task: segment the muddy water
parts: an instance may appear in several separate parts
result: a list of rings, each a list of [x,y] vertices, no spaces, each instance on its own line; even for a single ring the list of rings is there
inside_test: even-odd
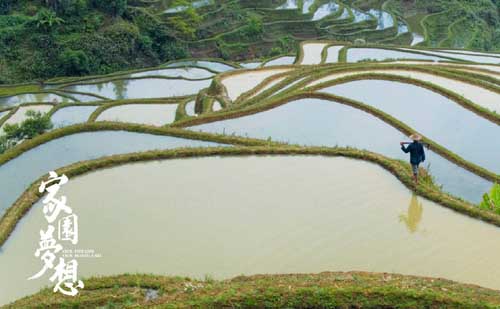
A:
[[[206,132],[232,134],[264,139],[270,138],[275,141],[281,141],[296,144],[315,146],[348,146],[373,151],[392,158],[408,160],[408,156],[400,150],[399,142],[408,138],[392,127],[371,115],[353,108],[331,102],[313,99],[302,99],[258,114],[196,126],[191,129],[196,131],[200,130]],[[491,188],[491,183],[453,164],[428,150],[427,153],[427,160],[424,166],[429,167],[437,182],[442,185],[444,190],[463,198],[475,202],[480,201],[483,194]]]
[[[338,61],[338,57],[340,50],[345,46],[332,46],[327,49],[327,55],[325,63],[337,63]]]
[[[24,153],[20,156],[0,166],[0,210],[1,216],[34,180],[49,171],[80,161],[94,159],[109,155],[145,151],[149,150],[188,147],[213,146],[217,144],[186,139],[120,131],[102,131],[104,132],[82,133],[71,135],[50,141]]]
[[[202,278],[207,275],[217,279],[228,278],[242,274],[273,273],[308,273],[332,270],[359,270],[441,277],[500,289],[500,251],[497,245],[500,233],[498,228],[459,214],[414,195],[389,173],[374,164],[342,158],[306,157],[245,157],[240,158],[207,158],[143,163],[108,169],[71,179],[61,193],[67,196],[68,203],[79,216],[79,248],[95,250],[102,258],[79,258],[79,272],[80,276],[121,274],[125,272],[188,276]],[[48,225],[42,215],[41,205],[37,204],[27,215],[4,246],[0,255],[0,305],[36,291],[48,278],[29,282],[25,279],[39,270],[40,262],[33,256],[40,230]]]
[[[328,45],[329,44],[323,43],[307,43],[302,46],[304,55],[303,56],[302,62],[299,64],[306,65],[320,64],[320,63],[322,59],[322,52],[324,47]]]
[[[98,106],[72,106],[60,109],[52,115],[51,119],[54,125],[54,128],[58,128],[74,124],[86,122],[92,113]]]
[[[178,104],[127,104],[108,109],[101,113],[97,119],[97,121],[113,121],[133,123],[146,124],[157,126],[165,125],[174,122]]]
[[[154,98],[171,97],[189,95],[198,93],[200,90],[209,86],[212,80],[191,81],[183,80],[155,79],[150,78],[152,79],[119,80],[94,84],[80,85],[76,85],[67,87],[64,89],[69,90],[92,93],[111,99],[127,99],[150,98]]]
[[[486,168],[496,173],[500,173],[500,143],[492,141],[498,140],[500,133],[500,127],[460,106],[449,99],[426,89],[413,85],[398,82],[374,80],[361,80],[330,87],[321,91],[361,101],[385,112],[432,139],[443,146],[467,160]]]
[[[428,60],[437,61],[446,59],[435,56],[429,55],[425,55],[414,53],[383,49],[371,48],[352,48],[347,51],[347,62],[357,62],[368,59],[373,60],[382,61],[388,59],[407,59]]]

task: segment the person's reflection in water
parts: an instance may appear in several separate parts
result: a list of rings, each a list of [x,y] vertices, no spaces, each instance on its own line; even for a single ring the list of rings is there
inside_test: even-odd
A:
[[[421,221],[422,217],[423,211],[422,203],[418,201],[417,196],[414,194],[411,199],[408,209],[407,214],[403,214],[399,216],[399,218],[400,222],[404,222],[408,229],[410,233],[414,233],[418,230],[418,226]]]

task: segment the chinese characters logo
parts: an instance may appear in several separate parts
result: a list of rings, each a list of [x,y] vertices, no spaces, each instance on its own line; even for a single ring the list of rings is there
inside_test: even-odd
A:
[[[43,205],[43,212],[48,224],[46,231],[40,229],[40,237],[39,246],[34,255],[42,261],[43,265],[40,271],[27,280],[32,280],[40,278],[49,270],[53,272],[49,280],[56,283],[53,290],[68,296],[73,296],[77,295],[79,290],[84,288],[84,283],[77,277],[78,267],[78,261],[74,259],[67,261],[60,256],[64,242],[69,242],[75,246],[78,242],[78,217],[69,206],[66,205],[67,200],[66,196],[56,197],[57,194],[62,185],[66,184],[69,181],[66,175],[59,176],[56,172],[50,171],[48,180],[42,182],[39,188],[40,193],[46,192],[47,196],[42,201]],[[57,239],[54,237],[57,227]]]

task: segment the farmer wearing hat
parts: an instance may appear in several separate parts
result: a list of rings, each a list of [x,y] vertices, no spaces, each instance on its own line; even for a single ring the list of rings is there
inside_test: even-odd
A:
[[[418,134],[412,134],[409,138],[414,141],[412,143],[408,143],[400,142],[401,148],[405,153],[410,153],[410,162],[412,166],[412,169],[415,183],[418,184],[418,171],[420,163],[425,161],[425,154],[423,145],[419,142],[423,137]],[[409,144],[406,148],[405,144]]]

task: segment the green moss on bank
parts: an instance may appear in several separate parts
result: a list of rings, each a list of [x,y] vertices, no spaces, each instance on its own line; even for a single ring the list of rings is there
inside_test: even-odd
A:
[[[240,276],[230,280],[219,281],[208,278],[204,280],[195,280],[190,278],[127,274],[113,277],[101,277],[85,280],[86,287],[77,298],[67,297],[53,293],[51,289],[46,289],[32,296],[21,299],[6,308],[93,308],[99,306],[144,308],[148,307],[165,308],[498,308],[500,304],[500,292],[476,286],[457,283],[449,280],[384,273],[352,272],[325,272],[318,274],[262,275],[250,276]],[[146,299],[146,294],[152,290],[158,293],[158,297],[152,300]]]

